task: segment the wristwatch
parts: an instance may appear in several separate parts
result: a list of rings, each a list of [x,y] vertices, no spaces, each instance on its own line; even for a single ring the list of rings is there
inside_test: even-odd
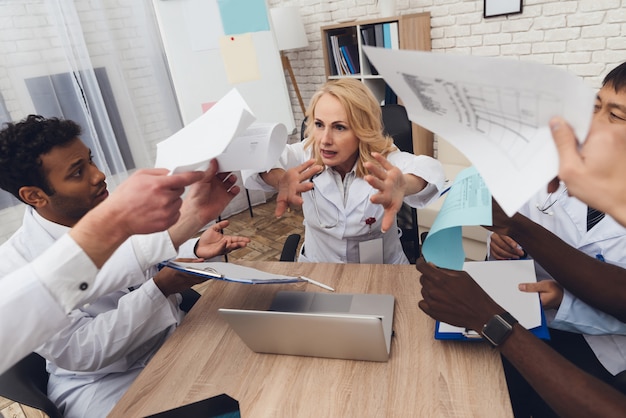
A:
[[[512,331],[513,326],[519,322],[512,315],[505,311],[504,313],[495,315],[484,325],[481,333],[483,337],[495,347],[496,347],[503,343],[508,337]]]

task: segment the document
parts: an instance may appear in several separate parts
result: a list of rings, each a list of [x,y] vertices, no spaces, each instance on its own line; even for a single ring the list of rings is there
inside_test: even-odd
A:
[[[303,276],[290,276],[274,274],[253,268],[225,262],[191,262],[169,261],[161,264],[162,267],[169,267],[186,273],[193,274],[204,277],[208,280],[213,279],[223,280],[233,282],[251,284],[266,284],[283,283],[306,282],[310,283],[328,290],[334,291],[334,289],[324,284]]]
[[[528,293],[518,290],[518,284],[523,283],[537,282],[533,260],[501,260],[497,261],[467,262],[463,265],[463,270],[470,274],[474,279],[489,295],[496,302],[518,320],[520,324],[541,338],[550,338],[542,311],[539,295],[535,293]],[[435,339],[466,339],[481,338],[480,335],[466,331],[464,328],[457,327],[441,322],[436,323]]]
[[[576,76],[559,68],[534,62],[502,58],[469,56],[405,50],[394,50],[364,46],[363,49],[371,62],[402,101],[411,120],[447,140],[461,152],[475,165],[495,198],[507,215],[511,216],[542,187],[555,177],[558,171],[558,157],[548,124],[551,117],[562,116],[569,122],[580,141],[585,139],[591,123],[596,92]]]
[[[279,123],[253,123],[256,119],[249,107],[236,89],[233,89],[201,116],[167,139],[157,144],[157,155],[155,167],[168,169],[173,173],[207,169],[211,159],[217,158],[220,172],[239,171],[245,169],[260,171],[266,171],[273,167],[286,145],[288,136],[286,127]]]
[[[426,261],[431,262],[440,267],[456,270],[460,270],[465,260],[465,254],[462,243],[462,225],[492,225],[492,204],[491,195],[485,183],[476,168],[472,166],[460,172],[447,192],[441,197],[445,200],[422,246],[422,253]]]

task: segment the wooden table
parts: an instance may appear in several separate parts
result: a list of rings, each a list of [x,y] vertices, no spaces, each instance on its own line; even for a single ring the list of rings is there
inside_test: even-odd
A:
[[[180,326],[157,353],[113,410],[109,417],[141,417],[224,393],[239,400],[242,417],[511,417],[512,413],[505,381],[498,353],[483,342],[454,342],[433,340],[434,321],[420,310],[417,304],[421,298],[418,272],[413,265],[359,265],[264,262],[242,262],[241,264],[280,274],[303,275],[330,285],[342,293],[386,293],[395,295],[394,335],[389,362],[382,363],[253,353],[218,315],[218,307],[266,310],[277,290],[326,291],[316,286],[304,283],[276,285],[251,285],[213,281]]]

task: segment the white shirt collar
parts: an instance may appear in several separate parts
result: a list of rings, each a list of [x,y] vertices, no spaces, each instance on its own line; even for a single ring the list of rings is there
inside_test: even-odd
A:
[[[41,216],[36,210],[32,209],[34,219],[38,224],[56,240],[57,240],[67,233],[70,229],[69,227],[62,225],[56,223],[48,220]]]

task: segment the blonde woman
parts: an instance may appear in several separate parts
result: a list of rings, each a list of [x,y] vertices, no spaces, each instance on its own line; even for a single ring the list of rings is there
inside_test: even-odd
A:
[[[380,105],[366,86],[357,80],[343,79],[328,82],[313,96],[307,114],[306,139],[299,143],[287,145],[275,168],[263,173],[243,172],[245,188],[278,191],[276,213],[279,218],[289,206],[303,206],[305,237],[299,261],[314,262],[408,264],[407,259],[402,249],[396,223],[396,214],[404,201],[414,207],[422,207],[439,197],[444,180],[443,169],[438,161],[426,156],[419,156],[399,151],[390,137],[383,134]]]

